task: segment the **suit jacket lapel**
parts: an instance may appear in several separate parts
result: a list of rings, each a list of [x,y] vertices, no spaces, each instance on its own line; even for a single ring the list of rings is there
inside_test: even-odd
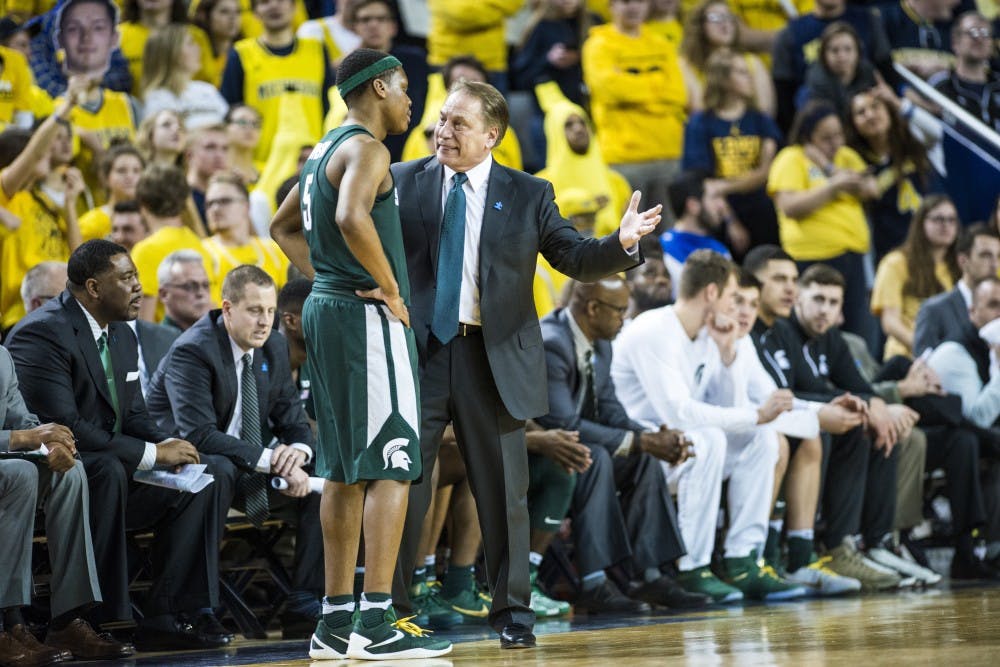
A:
[[[429,253],[431,258],[433,272],[436,278],[440,232],[442,221],[442,209],[441,196],[443,173],[443,168],[433,157],[415,177],[419,206],[423,223],[425,227]]]
[[[482,290],[485,278],[489,273],[494,253],[494,248],[500,247],[500,240],[508,225],[508,220],[515,205],[516,193],[509,175],[494,159],[489,175],[479,248],[479,264],[480,290]]]
[[[80,306],[72,295],[67,291],[62,296],[64,307],[67,311],[75,332],[78,345],[94,384],[109,407],[114,407],[108,387],[107,381],[90,325]]]
[[[259,348],[254,353],[254,362],[253,367],[257,384],[258,412],[261,423],[261,434],[265,432],[264,427],[268,420],[267,419],[268,412],[266,408],[268,403],[267,397],[269,389],[270,365],[267,360],[264,353],[264,348]],[[270,443],[262,443],[265,447]]]
[[[127,411],[125,396],[127,374],[130,369],[137,366],[137,359],[128,359],[124,354],[124,348],[120,337],[132,335],[131,331],[126,331],[128,324],[115,322],[109,324],[109,342],[120,415],[123,422]],[[138,381],[138,375],[135,380]]]
[[[236,368],[233,358],[230,340],[221,316],[223,315],[219,314],[218,320],[214,322],[214,327],[219,354],[222,362],[222,371],[220,381],[222,385],[220,394],[228,401],[225,411],[225,420],[221,427],[225,428],[229,424],[235,411],[238,388],[238,379],[236,375]]]

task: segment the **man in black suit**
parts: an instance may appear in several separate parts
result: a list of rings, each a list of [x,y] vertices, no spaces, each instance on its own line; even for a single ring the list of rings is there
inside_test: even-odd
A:
[[[915,325],[913,352],[916,357],[948,340],[956,341],[963,340],[970,334],[971,327],[969,313],[972,302],[973,289],[984,278],[997,275],[1000,264],[1000,237],[995,229],[983,223],[978,223],[970,226],[962,232],[956,246],[958,261],[963,274],[953,290],[929,298],[920,308]]]
[[[636,192],[618,232],[601,239],[584,239],[557,213],[551,184],[495,163],[490,153],[506,133],[509,116],[505,98],[489,84],[460,81],[454,85],[442,108],[436,131],[436,156],[393,166],[412,293],[409,310],[421,364],[421,448],[427,470],[434,463],[445,426],[453,421],[483,527],[488,584],[494,599],[489,619],[504,648],[535,646],[529,600],[527,485],[528,481],[524,420],[548,413],[541,332],[532,298],[532,284],[539,251],[560,272],[582,280],[594,280],[642,261],[636,247],[639,238],[652,231],[659,220],[659,207],[640,214]],[[396,602],[404,606],[422,525],[432,490],[427,483],[412,485],[397,574]]]
[[[144,397],[148,398],[149,385],[151,378],[168,352],[171,346],[180,334],[176,328],[137,319],[128,323],[137,336],[140,384]]]
[[[13,356],[25,404],[43,421],[64,424],[74,433],[88,477],[92,508],[91,518],[94,549],[104,601],[100,611],[104,621],[131,619],[125,531],[156,528],[152,552],[153,584],[143,603],[144,616],[134,639],[139,650],[167,650],[225,646],[232,638],[210,611],[218,604],[219,502],[227,502],[232,492],[220,479],[197,494],[181,493],[133,481],[133,473],[159,466],[170,467],[199,462],[198,452],[190,442],[170,437],[150,419],[139,388],[136,339],[125,321],[137,318],[142,294],[135,266],[124,247],[104,240],[93,240],[82,245],[69,257],[67,290],[21,320],[11,333],[7,346]],[[209,474],[215,472],[212,461],[207,461]]]
[[[177,339],[151,380],[148,403],[150,413],[164,431],[180,433],[204,453],[226,458],[222,473],[233,479],[236,505],[256,524],[270,515],[281,516],[297,526],[292,589],[283,619],[283,637],[308,637],[316,625],[323,582],[323,548],[319,514],[320,494],[309,493],[309,477],[302,467],[312,456],[313,435],[292,379],[287,346],[283,336],[272,328],[277,305],[276,287],[271,277],[256,266],[243,265],[229,272],[222,285],[222,309],[210,311]],[[278,491],[268,484],[268,474],[284,479],[286,488]],[[267,445],[273,433],[275,446]]]
[[[612,275],[597,283],[574,283],[568,308],[555,310],[541,321],[548,376],[549,414],[536,420],[544,427],[578,431],[580,441],[589,447],[592,459],[605,461],[614,471],[614,478],[597,481],[592,468],[580,475],[572,506],[578,563],[583,574],[583,592],[575,604],[578,610],[605,611],[609,599],[615,598],[613,585],[600,577],[602,570],[630,557],[631,574],[643,582],[628,593],[633,598],[672,608],[689,608],[707,605],[708,596],[688,593],[661,571],[686,552],[661,461],[676,465],[688,457],[690,444],[681,432],[665,428],[651,432],[630,418],[617,397],[610,373],[612,351],[610,341],[617,336],[630,303],[629,289],[622,278]],[[536,541],[533,532],[532,547],[538,553]]]

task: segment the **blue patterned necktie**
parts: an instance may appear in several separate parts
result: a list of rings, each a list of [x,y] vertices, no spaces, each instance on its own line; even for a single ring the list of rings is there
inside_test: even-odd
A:
[[[437,269],[436,292],[431,331],[441,342],[446,344],[456,335],[459,324],[459,307],[462,279],[466,214],[466,196],[462,185],[469,179],[465,173],[456,173],[452,179],[452,186],[445,203],[443,224],[439,244],[439,251]]]
[[[242,357],[243,365],[241,376],[241,440],[256,448],[262,447],[257,385],[253,369],[253,357],[249,352]],[[255,526],[260,527],[268,517],[269,505],[266,486],[267,482],[265,474],[254,471],[241,475],[238,485],[245,498],[245,514]]]

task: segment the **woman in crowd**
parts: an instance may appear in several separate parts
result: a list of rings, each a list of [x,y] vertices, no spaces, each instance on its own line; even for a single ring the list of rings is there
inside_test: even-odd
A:
[[[144,116],[148,117],[164,109],[169,109],[178,112],[184,120],[185,127],[190,130],[209,125],[221,124],[228,110],[228,105],[217,88],[210,83],[192,79],[201,67],[202,51],[184,24],[170,24],[161,28],[152,34],[145,45],[143,77],[141,87],[144,104]]]
[[[810,103],[797,114],[790,133],[790,145],[780,151],[775,158],[769,173],[767,189],[773,198],[778,214],[781,245],[799,264],[801,270],[814,263],[823,262],[839,270],[847,280],[843,311],[846,330],[859,334],[871,342],[874,337],[868,306],[865,254],[870,250],[870,236],[862,202],[877,197],[877,185],[874,177],[866,173],[867,165],[857,153],[846,145],[842,123],[834,107],[825,103]]]
[[[725,0],[706,0],[693,9],[687,16],[680,48],[681,53],[680,64],[688,90],[689,104],[692,109],[701,109],[703,105],[705,67],[710,57],[715,51],[724,48],[738,50],[739,32],[737,21]],[[769,72],[757,56],[747,52],[740,54],[745,60],[752,79],[754,95],[759,110],[772,117],[775,112],[775,95]]]
[[[123,22],[119,25],[120,43],[120,50],[128,61],[133,83],[133,93],[141,93],[140,83],[143,79],[143,56],[146,43],[152,33],[172,23],[184,24],[187,30],[200,48],[201,65],[194,78],[208,82],[215,81],[220,76],[214,69],[215,64],[211,56],[212,48],[207,36],[200,28],[188,22],[186,0],[125,0],[123,6]]]
[[[704,110],[693,115],[686,126],[682,163],[684,171],[695,170],[712,175],[705,185],[725,195],[736,218],[727,225],[730,249],[739,257],[749,248],[759,244],[778,244],[778,223],[773,204],[765,189],[769,171],[782,136],[773,120],[757,108],[751,74],[744,58],[727,49],[712,53],[705,67]]]
[[[886,359],[898,355],[911,356],[916,317],[921,305],[927,298],[952,289],[961,274],[955,249],[960,223],[955,206],[947,196],[931,195],[926,198],[913,217],[906,239],[901,247],[887,254],[878,265],[871,300],[871,312],[880,318],[882,329],[888,338],[884,355]]]
[[[181,166],[186,139],[185,127],[181,116],[174,110],[164,109],[154,114],[146,115],[139,128],[137,140],[137,146],[148,164],[165,164],[177,166]]]
[[[902,243],[911,227],[910,221],[920,206],[923,196],[931,192],[943,192],[943,185],[931,166],[925,144],[915,133],[914,129],[930,143],[935,143],[936,137],[911,123],[900,111],[904,111],[915,120],[929,116],[909,102],[901,102],[888,86],[883,83],[874,88],[857,93],[849,100],[846,124],[848,143],[866,161],[878,184],[878,196],[867,203],[866,208],[871,229],[876,262]],[[931,117],[930,123],[936,127],[937,121]]]
[[[804,85],[799,94],[799,107],[803,106],[809,100],[825,101],[833,105],[842,117],[846,117],[849,99],[857,93],[873,88],[877,82],[874,66],[863,57],[860,39],[855,29],[847,22],[837,21],[827,26],[821,34],[818,59],[808,68]]]
[[[239,0],[201,0],[195,9],[191,22],[202,30],[207,35],[211,48],[210,54],[213,62],[213,70],[216,75],[210,83],[217,87],[221,85],[221,77],[225,67],[227,57],[232,46],[241,36],[241,12]]]
[[[264,166],[254,160],[254,153],[260,138],[260,132],[262,119],[258,111],[251,107],[240,103],[230,108],[225,118],[229,143],[229,162],[231,170],[240,175],[249,189],[259,180],[260,169]]]
[[[90,210],[80,218],[79,225],[83,241],[99,238],[105,238],[111,231],[111,213],[117,203],[134,199],[136,187],[145,165],[143,158],[136,147],[130,144],[114,144],[104,155],[100,167],[100,175],[109,197],[104,205]]]

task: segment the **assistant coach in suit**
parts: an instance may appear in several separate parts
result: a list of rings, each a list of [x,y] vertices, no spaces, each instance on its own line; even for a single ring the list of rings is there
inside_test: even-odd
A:
[[[641,262],[636,242],[659,222],[659,208],[638,214],[638,194],[634,195],[619,232],[600,239],[584,239],[558,213],[550,183],[495,163],[490,153],[507,131],[508,111],[504,97],[489,84],[462,81],[454,85],[443,106],[435,134],[436,156],[393,166],[392,171],[396,184],[412,294],[410,317],[417,342],[421,369],[421,449],[428,471],[435,461],[444,427],[453,420],[483,527],[487,576],[493,604],[488,621],[501,636],[501,647],[534,647],[533,613],[529,608],[527,466],[524,420],[548,413],[542,338],[531,290],[539,251],[555,269],[577,279],[592,281]],[[412,485],[395,594],[397,604],[405,605],[406,593],[398,584],[410,581],[420,532],[430,497],[429,483]]]
[[[6,344],[14,360],[24,402],[41,420],[65,425],[75,434],[90,486],[92,536],[103,603],[101,611],[104,620],[131,619],[125,531],[154,527],[153,584],[142,605],[145,615],[134,638],[137,648],[148,650],[219,647],[232,638],[207,609],[218,606],[219,501],[233,493],[218,480],[197,494],[177,492],[132,481],[135,471],[198,462],[198,452],[191,443],[171,437],[156,426],[147,411],[139,386],[137,342],[126,321],[137,317],[141,295],[136,269],[124,247],[104,240],[92,240],[78,247],[69,259],[67,290],[24,318],[14,327]]]

